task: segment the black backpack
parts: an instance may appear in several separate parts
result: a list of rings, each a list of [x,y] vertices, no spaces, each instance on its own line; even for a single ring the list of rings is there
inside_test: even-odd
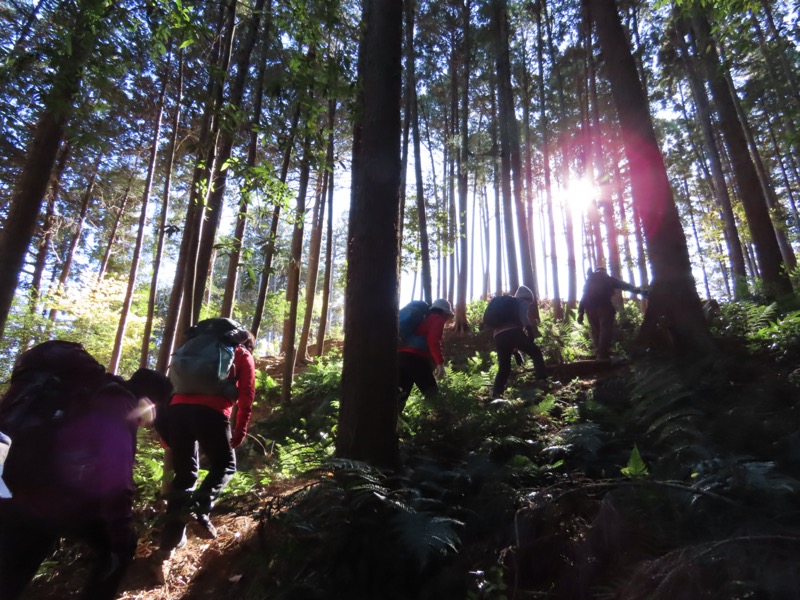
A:
[[[496,328],[510,324],[516,324],[523,325],[520,321],[518,302],[515,297],[508,295],[501,295],[491,299],[484,313],[483,320],[485,325],[492,328]]]
[[[12,489],[17,485],[38,487],[51,484],[49,467],[52,463],[56,433],[61,426],[76,415],[82,413],[100,388],[117,380],[78,343],[55,340],[42,343],[22,353],[16,361],[12,371],[9,388],[0,400],[0,430],[13,440],[4,468],[4,479]]]
[[[221,395],[235,400],[239,394],[235,378],[229,378],[229,372],[233,363],[235,348],[247,339],[248,334],[237,322],[226,318],[214,318],[201,321],[187,331],[187,341],[174,352],[169,370],[169,377],[174,387],[175,393],[185,394]]]

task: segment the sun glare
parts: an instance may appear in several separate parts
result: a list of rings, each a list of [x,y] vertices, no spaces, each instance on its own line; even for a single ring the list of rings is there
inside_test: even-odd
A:
[[[566,187],[559,189],[556,198],[557,202],[563,206],[568,204],[575,210],[586,211],[596,195],[596,188],[588,179],[584,178],[569,180]]]

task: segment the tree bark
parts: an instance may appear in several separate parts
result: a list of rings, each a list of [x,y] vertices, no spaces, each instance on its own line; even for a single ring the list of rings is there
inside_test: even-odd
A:
[[[327,224],[325,258],[325,270],[320,320],[316,346],[316,356],[322,356],[324,352],[324,343],[328,322],[329,303],[333,264],[332,258],[333,238],[333,201],[335,165],[334,158],[334,126],[336,111],[336,100],[330,98],[328,108],[328,121],[329,133],[326,163],[328,179],[327,196],[328,209],[327,214]]]
[[[346,296],[344,363],[342,377],[342,398],[336,447],[337,456],[366,461],[377,466],[396,467],[399,461],[396,427],[397,419],[397,388],[398,234],[400,163],[400,102],[402,19],[402,4],[394,0],[365,0],[363,11],[364,30],[359,51],[359,85],[357,94],[353,149],[352,180]]]
[[[765,196],[749,151],[742,124],[737,114],[731,91],[722,73],[723,66],[711,35],[711,28],[706,14],[696,11],[692,18],[692,30],[695,36],[695,43],[706,70],[706,74],[719,115],[719,123],[732,162],[734,175],[755,247],[762,280],[767,297],[774,298],[790,293],[792,289],[782,258],[769,213]]]
[[[162,77],[161,89],[157,103],[158,107],[156,117],[145,185],[142,200],[142,204],[138,224],[137,235],[132,258],[126,291],[122,306],[115,340],[108,367],[109,373],[116,374],[120,362],[127,324],[128,317],[133,297],[144,238],[147,218],[147,212],[157,160],[164,108],[164,101],[169,79],[169,56]]]
[[[11,307],[26,254],[33,238],[37,220],[67,123],[72,114],[74,101],[81,87],[81,81],[84,69],[92,53],[97,38],[105,28],[104,13],[108,10],[106,0],[77,0],[76,5],[75,21],[65,41],[65,49],[58,53],[50,66],[54,76],[53,82],[43,101],[44,108],[33,131],[32,138],[23,167],[13,191],[8,213],[0,233],[0,337],[2,337]]]
[[[100,166],[103,157],[102,153],[97,155],[92,170],[86,189],[82,197],[77,220],[75,222],[75,233],[69,244],[61,270],[56,289],[57,293],[62,293],[66,287],[74,257],[81,235],[91,201]],[[55,322],[58,312],[58,308],[54,307],[50,310],[48,317],[50,323]]]
[[[686,241],[672,194],[663,159],[658,146],[649,111],[646,95],[639,79],[627,36],[622,26],[615,0],[592,0],[590,15],[595,25],[611,86],[612,93],[622,127],[624,147],[629,164],[634,203],[640,209],[654,276],[650,299],[640,334],[640,341],[651,346],[663,343],[659,324],[666,325],[679,351],[708,351],[710,339],[692,273]]]

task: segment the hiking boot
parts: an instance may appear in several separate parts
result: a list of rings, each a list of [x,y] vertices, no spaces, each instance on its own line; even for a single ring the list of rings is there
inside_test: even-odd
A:
[[[209,540],[215,539],[217,536],[217,531],[210,519],[209,515],[205,514],[198,514],[193,522],[195,525],[195,532],[198,537]]]

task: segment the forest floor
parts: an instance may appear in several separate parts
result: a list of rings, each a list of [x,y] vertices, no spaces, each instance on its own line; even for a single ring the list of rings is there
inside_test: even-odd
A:
[[[149,557],[155,548],[155,531],[141,535],[136,557],[123,583],[119,597],[124,600],[188,600],[208,598],[221,599],[242,597],[240,583],[247,572],[248,556],[258,555],[264,539],[270,535],[262,515],[266,504],[299,488],[302,484],[292,480],[281,480],[255,490],[217,507],[212,515],[219,536],[211,541],[195,536],[190,526],[187,544],[176,552],[166,565],[166,575],[164,584],[159,582]],[[23,598],[27,600],[63,600],[77,598],[91,562],[91,555],[80,545],[65,544],[44,568]],[[552,394],[558,398],[561,388],[574,396],[576,388],[588,389],[600,378],[627,368],[625,360],[614,364],[596,362],[589,358],[552,369]],[[445,340],[445,353],[456,369],[478,350],[485,350],[492,345],[488,334],[462,337],[448,331]],[[267,357],[259,360],[258,366],[278,381],[282,377],[283,363],[279,358]],[[269,418],[267,407],[259,407],[254,414],[254,420]],[[154,506],[153,511],[163,510],[163,506]],[[564,387],[559,381],[571,382]]]

